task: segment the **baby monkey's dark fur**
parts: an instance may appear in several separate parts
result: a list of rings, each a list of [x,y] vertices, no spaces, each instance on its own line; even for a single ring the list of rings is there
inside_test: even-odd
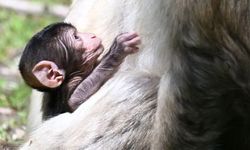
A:
[[[70,24],[64,23],[56,23],[46,27],[31,38],[25,48],[20,61],[19,69],[23,78],[27,84],[33,88],[45,93],[43,101],[43,106],[42,110],[44,119],[51,117],[64,112],[72,112],[81,104],[85,101],[99,89],[105,81],[107,81],[117,70],[119,66],[127,55],[135,52],[138,50],[137,46],[141,41],[136,33],[124,33],[116,37],[109,51],[99,63],[96,58],[100,55],[103,48],[101,44],[96,46],[94,50],[90,50],[82,48],[75,48],[80,37],[77,37],[76,28]],[[33,71],[35,66],[45,60],[51,62],[57,66],[56,69],[60,70],[63,77],[63,82],[59,86],[53,87],[44,86],[41,82],[44,82],[44,79],[39,82],[38,78],[42,73],[42,69],[38,67],[39,72],[37,77]],[[74,39],[68,38],[72,31]],[[52,71],[48,69],[49,73],[45,76],[51,76]],[[97,38],[91,35],[90,40]],[[96,45],[96,40],[92,43]],[[83,44],[87,44],[84,40]]]

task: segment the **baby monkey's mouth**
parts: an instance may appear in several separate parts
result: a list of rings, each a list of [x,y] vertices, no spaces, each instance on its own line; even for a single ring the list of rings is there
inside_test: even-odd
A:
[[[103,53],[104,49],[105,48],[101,45],[99,46],[98,47],[95,51],[94,49],[94,52],[90,52],[88,56],[88,60],[92,60],[93,59],[97,60],[98,57]]]
[[[83,53],[82,57],[84,60],[82,64],[82,65],[87,64],[98,64],[99,62],[99,61],[98,57],[103,53],[104,49],[104,48],[101,44],[99,47],[94,50],[89,51],[85,51],[85,53]]]

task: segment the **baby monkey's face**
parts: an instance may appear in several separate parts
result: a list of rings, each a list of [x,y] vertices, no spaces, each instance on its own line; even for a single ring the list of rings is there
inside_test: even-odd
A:
[[[73,28],[69,28],[64,34],[62,40],[64,44],[72,50],[74,51],[72,52],[76,54],[82,56],[82,64],[91,63],[91,64],[96,61],[98,57],[103,51],[103,49],[102,40],[92,33],[82,33],[77,31],[77,29]]]
[[[25,80],[27,84],[34,88],[41,90],[46,90],[51,88],[55,88],[59,86],[63,83],[65,79],[69,79],[73,76],[77,76],[86,77],[91,72],[98,62],[97,59],[103,51],[103,47],[101,41],[101,39],[90,33],[82,33],[78,32],[76,28],[70,24],[64,23],[56,23],[48,26],[33,36],[26,46],[24,52],[20,61],[20,71]]]
[[[84,33],[78,32],[76,28],[72,27],[73,28],[68,28],[64,30],[62,36],[61,34],[60,38],[62,42],[64,46],[65,45],[67,53],[70,54],[69,60],[70,59],[74,59],[75,65],[78,69],[75,70],[81,70],[85,72],[91,71],[96,64],[97,64],[97,60],[100,55],[103,51],[103,49],[102,40],[95,35],[91,33]],[[70,64],[68,65],[72,65],[74,64]]]

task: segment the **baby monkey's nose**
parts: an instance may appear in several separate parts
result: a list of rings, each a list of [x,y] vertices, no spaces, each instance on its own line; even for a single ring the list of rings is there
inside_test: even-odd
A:
[[[96,36],[94,35],[92,36],[90,37],[92,38],[96,38]]]

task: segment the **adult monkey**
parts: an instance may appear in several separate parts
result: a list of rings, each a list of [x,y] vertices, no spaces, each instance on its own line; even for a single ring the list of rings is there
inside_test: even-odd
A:
[[[143,38],[143,44],[142,49],[138,55],[127,59],[115,77],[108,82],[93,96],[77,110],[72,114],[64,114],[47,121],[37,130],[30,137],[24,148],[29,149],[61,149],[150,149],[187,150],[250,150],[249,138],[250,126],[250,95],[250,73],[249,69],[250,59],[250,0],[207,0],[203,1],[191,0],[165,0],[153,1],[149,0],[139,1],[107,1],[97,0],[95,1],[76,1],[72,11],[74,13],[74,8],[83,11],[81,18],[93,19],[92,24],[72,23],[82,30],[90,31],[102,36],[109,36],[110,31],[115,32],[114,36],[119,32],[133,30],[138,31]],[[75,19],[70,12],[69,17]],[[106,44],[111,43],[106,40]]]

